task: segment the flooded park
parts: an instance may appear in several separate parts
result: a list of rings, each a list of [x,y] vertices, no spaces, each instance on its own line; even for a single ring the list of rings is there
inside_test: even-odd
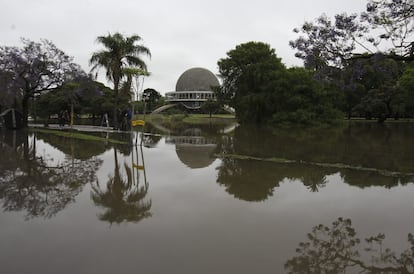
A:
[[[311,273],[311,260],[318,261],[313,273],[339,273],[338,269],[346,269],[350,273],[393,267],[398,270],[404,260],[414,260],[408,235],[414,231],[414,145],[414,125],[407,123],[390,123],[383,125],[367,121],[333,129],[265,129],[231,125],[225,128],[213,126],[183,127],[171,129],[158,125],[148,125],[143,136],[139,131],[84,133],[97,137],[96,141],[75,139],[48,133],[40,129],[20,130],[2,130],[0,142],[0,211],[1,273],[302,273]]]
[[[0,50],[0,274],[194,274],[264,274],[277,273],[328,274],[414,273],[414,0],[302,1],[206,1],[144,2],[128,0],[117,3],[106,1],[9,1],[2,6]]]

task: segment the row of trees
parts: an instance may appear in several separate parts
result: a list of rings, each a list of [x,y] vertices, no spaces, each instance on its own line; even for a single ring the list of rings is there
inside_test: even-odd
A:
[[[125,37],[118,33],[103,36],[99,36],[97,40],[104,48],[94,53],[91,57],[92,72],[96,72],[101,68],[105,68],[107,78],[115,85],[112,90],[95,81],[91,74],[87,74],[67,55],[50,41],[44,39],[39,42],[22,39],[23,47],[0,47],[0,108],[13,106],[22,109],[25,125],[27,126],[29,111],[29,103],[34,100],[34,113],[45,117],[73,107],[79,112],[88,113],[94,115],[110,112],[114,127],[118,127],[119,111],[127,108],[131,97],[131,91],[134,80],[138,82],[138,77],[149,75],[145,62],[141,59],[141,55],[151,56],[149,49],[139,44],[141,38],[136,35]]]

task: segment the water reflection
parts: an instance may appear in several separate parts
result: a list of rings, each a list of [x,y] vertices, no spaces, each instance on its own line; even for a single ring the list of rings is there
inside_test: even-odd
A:
[[[330,183],[328,176],[338,174],[344,183],[361,188],[376,186],[389,188],[414,182],[414,148],[411,144],[414,133],[414,126],[410,124],[392,124],[384,127],[376,124],[357,124],[352,126],[332,129],[283,129],[275,130],[263,128],[237,127],[231,134],[219,128],[208,126],[175,128],[168,131],[169,135],[162,137],[154,126],[148,125],[148,131],[143,137],[145,147],[156,147],[163,137],[166,144],[175,146],[175,152],[180,162],[192,169],[208,168],[219,157],[215,178],[217,183],[225,188],[226,192],[238,199],[248,201],[264,201],[277,192],[282,182],[286,180],[301,182],[311,193],[321,191]],[[109,142],[94,142],[70,139],[50,134],[38,133],[30,135],[24,132],[2,131],[1,136],[0,198],[6,210],[26,210],[28,217],[39,216],[50,218],[74,200],[87,182],[93,182],[91,197],[96,205],[106,210],[98,218],[111,223],[130,221],[135,222],[151,216],[151,200],[146,201],[148,190],[148,182],[142,177],[145,170],[139,169],[138,160],[127,161],[121,160],[131,156],[134,160],[138,155],[136,143],[137,135],[130,133],[94,133],[106,138],[122,141],[127,145],[114,145]],[[95,174],[102,163],[102,154],[111,150],[114,172],[96,180]],[[57,161],[47,154],[37,153],[36,143],[40,140],[64,153]],[[153,166],[158,170],[163,167]]]
[[[341,164],[348,167],[374,169],[374,171],[388,171],[400,173],[414,173],[414,159],[414,146],[411,145],[414,134],[414,124],[398,124],[378,125],[374,123],[358,123],[343,127],[320,129],[305,129],[301,128],[281,129],[274,129],[247,127],[238,127],[235,131],[233,145],[234,152],[241,155],[251,155],[263,158],[275,157],[312,163],[318,163]]]
[[[343,128],[329,129],[274,130],[245,127],[238,127],[235,131],[233,136],[222,136],[219,140],[216,152],[223,159],[218,169],[217,183],[226,186],[226,191],[238,199],[249,201],[263,201],[273,194],[284,179],[297,180],[304,184],[310,191],[317,192],[327,184],[327,176],[332,174],[339,173],[344,182],[362,188],[372,186],[383,186],[389,188],[414,181],[414,158],[409,155],[414,155],[414,147],[410,144],[414,134],[414,128],[411,124],[404,127],[398,125],[382,128],[377,125],[363,124]]]
[[[225,186],[228,193],[239,199],[247,201],[262,201],[273,195],[273,191],[277,191],[280,183],[285,179],[298,180],[302,182],[311,192],[316,192],[327,184],[326,176],[334,172],[321,168],[311,168],[302,165],[282,164],[278,164],[262,161],[236,159],[229,157],[223,159],[218,171],[217,183]]]
[[[77,139],[65,138],[64,137],[46,133],[36,132],[36,136],[37,140],[41,140],[46,143],[59,150],[65,154],[73,158],[81,160],[87,160],[93,157],[101,154],[108,150],[111,147],[103,142],[97,142],[91,143],[91,141],[81,140]]]
[[[339,218],[329,227],[322,224],[313,227],[312,232],[307,234],[308,241],[300,243],[296,251],[297,255],[289,260],[285,263],[285,269],[290,273],[345,273],[348,269],[355,273],[413,273],[414,269],[414,237],[411,233],[407,235],[409,247],[399,255],[395,252],[383,246],[385,235],[381,233],[367,238],[363,241],[359,239],[350,219]]]
[[[145,199],[148,192],[149,185],[146,179],[144,161],[142,147],[140,147],[140,154],[138,154],[138,149],[135,145],[135,155],[132,155],[133,161],[130,167],[127,162],[123,162],[123,170],[119,164],[117,147],[113,149],[114,153],[114,174],[109,176],[105,189],[101,188],[99,181],[92,183],[92,188],[91,197],[95,205],[105,208],[107,210],[98,216],[100,220],[109,222],[109,223],[136,222],[152,216],[150,211],[152,204],[151,200],[147,201]],[[144,182],[140,185],[140,175],[139,170],[143,170]],[[138,161],[141,154],[141,163]]]
[[[39,217],[49,218],[54,216],[69,204],[74,202],[75,198],[82,190],[84,185],[91,181],[95,178],[95,173],[102,161],[95,157],[90,158],[83,160],[67,157],[58,161],[48,154],[41,154],[36,152],[36,145],[37,139],[36,135],[29,135],[23,131],[1,131],[0,140],[0,153],[2,156],[0,159],[0,200],[2,200],[2,206],[5,211],[26,211],[26,218]]]
[[[235,124],[231,124],[226,126],[204,125],[193,126],[180,123],[176,124],[173,128],[170,124],[161,124],[154,121],[149,124],[148,130],[151,136],[165,136],[165,140],[166,144],[173,145],[175,146],[177,155],[179,160],[188,167],[192,169],[206,168],[212,164],[216,158],[215,154],[217,147],[217,141],[224,132],[229,132],[235,128]]]
[[[401,267],[397,264],[371,263],[372,254],[382,258],[388,256],[384,246],[382,256],[362,248],[375,248],[383,236],[377,234],[365,243],[362,236],[383,232],[387,234],[387,240],[380,243],[391,247],[398,261],[413,260],[400,254],[407,246],[404,236],[414,228],[412,198],[414,194],[414,184],[402,185],[412,182],[413,152],[412,140],[414,135],[410,127],[393,129],[363,128],[294,132],[260,129],[238,128],[231,133],[192,129],[180,129],[166,136],[145,134],[145,138],[155,136],[148,148],[130,145],[114,145],[110,142],[89,142],[42,134],[2,134],[0,146],[0,205],[13,211],[0,212],[2,254],[0,261],[2,273],[83,273],[89,270],[101,273],[135,272],[138,264],[142,273],[298,273],[340,273],[345,266],[347,273],[375,271],[361,267]],[[208,144],[216,146],[209,157],[218,159],[202,168],[192,169],[182,164],[176,151],[180,138],[174,139],[181,136],[187,146]],[[309,229],[317,223],[329,224],[336,216],[349,216],[357,223],[358,235],[345,234],[346,238],[332,237],[341,231],[352,231],[345,221],[339,222],[336,228],[324,227],[310,233],[318,242],[305,238]],[[108,139],[121,139],[134,144],[137,137],[128,133],[109,135]],[[25,212],[29,217],[54,218],[44,221],[38,219],[26,221],[20,219]],[[343,257],[357,251],[359,256],[349,256],[353,261],[342,262]],[[87,166],[97,160],[101,161],[98,170]],[[294,249],[300,241],[304,241],[296,254]],[[369,135],[375,140],[365,146]],[[335,255],[342,255],[328,263]],[[353,239],[355,246],[348,246]]]
[[[215,138],[205,136],[205,134],[201,128],[188,128],[180,133],[179,135],[171,135],[166,137],[166,143],[175,145],[177,155],[180,161],[192,169],[201,168],[207,167],[213,163],[216,158],[214,157],[214,153],[217,147]]]

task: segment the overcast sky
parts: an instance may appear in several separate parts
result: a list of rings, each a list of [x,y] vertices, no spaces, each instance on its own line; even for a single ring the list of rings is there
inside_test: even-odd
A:
[[[287,66],[302,65],[301,61],[294,57],[294,52],[287,43],[297,37],[291,30],[304,22],[312,20],[324,13],[330,16],[341,12],[353,13],[363,11],[367,0],[257,0],[253,1],[235,0],[119,0],[0,0],[0,45],[15,46],[21,45],[20,40],[21,36],[37,42],[41,37],[50,40],[67,54],[74,57],[74,62],[79,63],[86,72],[90,72],[89,59],[91,54],[102,48],[96,42],[96,36],[119,32],[127,36],[137,34],[142,37],[144,45],[151,50],[152,59],[145,59],[152,76],[145,78],[143,88],[153,88],[163,94],[168,91],[173,91],[178,77],[186,70],[193,67],[205,67],[217,75],[218,71],[217,60],[226,57],[226,53],[237,45],[250,41],[261,41],[269,44]],[[104,80],[104,71],[100,71],[100,80]]]

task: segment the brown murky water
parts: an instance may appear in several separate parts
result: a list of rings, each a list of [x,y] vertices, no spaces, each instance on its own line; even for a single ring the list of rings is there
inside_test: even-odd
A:
[[[127,145],[76,140],[39,133],[0,131],[0,273],[286,273],[292,271],[304,273],[313,269],[316,273],[328,270],[339,273],[349,264],[343,254],[351,250],[361,253],[350,257],[363,263],[362,267],[384,267],[392,264],[383,260],[374,261],[371,256],[382,257],[387,247],[398,256],[410,246],[406,236],[414,230],[414,125],[398,123],[384,126],[368,123],[338,129],[298,130],[271,130],[239,127],[235,129],[187,128],[172,130],[157,126],[149,128],[142,147],[134,146],[136,136],[132,134],[99,134],[99,136],[124,141]],[[382,233],[386,236],[375,251],[366,251],[364,238]],[[331,226],[338,217],[350,218],[352,226],[343,219]],[[307,236],[318,223],[327,226],[315,228],[313,235]],[[361,269],[347,268],[347,274]],[[331,243],[330,249],[320,243]],[[352,241],[358,237],[362,242]]]

